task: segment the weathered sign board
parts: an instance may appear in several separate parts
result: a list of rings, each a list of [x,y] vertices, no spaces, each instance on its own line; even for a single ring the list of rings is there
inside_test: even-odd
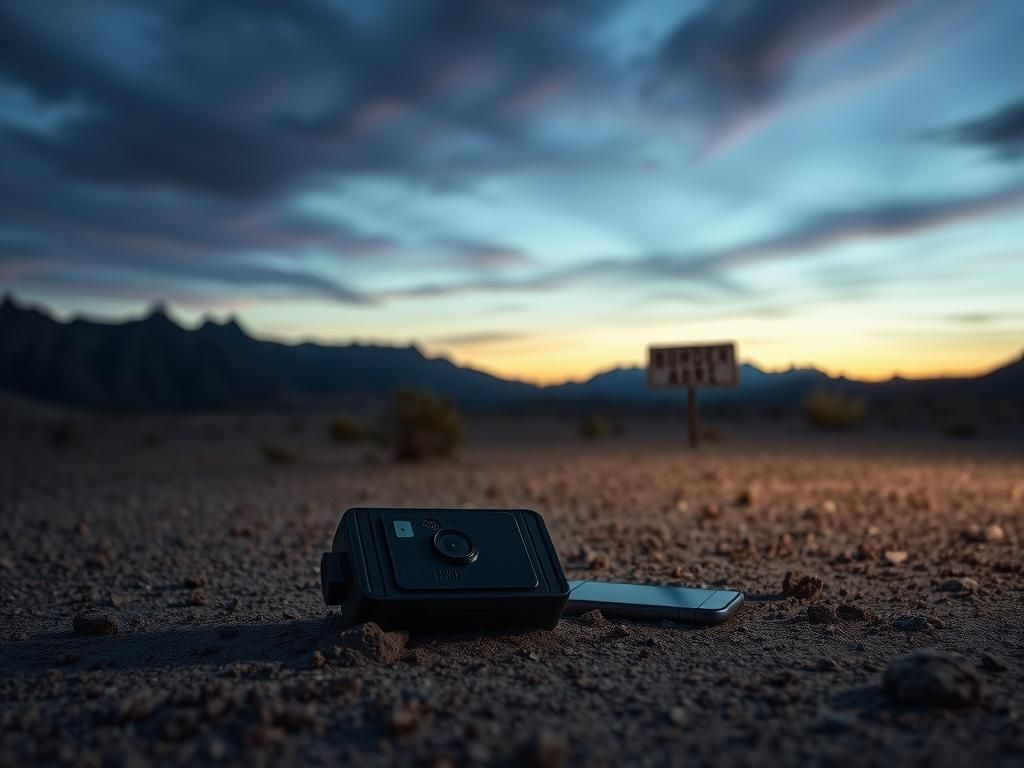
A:
[[[689,428],[690,447],[696,447],[699,442],[699,425],[697,403],[697,390],[701,387],[733,387],[738,385],[739,379],[735,343],[727,343],[661,346],[650,346],[647,374],[648,386],[652,389],[678,388],[688,390]]]

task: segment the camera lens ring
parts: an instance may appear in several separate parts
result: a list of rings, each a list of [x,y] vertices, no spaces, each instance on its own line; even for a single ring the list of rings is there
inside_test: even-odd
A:
[[[471,537],[462,531],[452,528],[442,528],[433,535],[433,545],[435,550],[442,558],[451,563],[463,565],[475,562],[478,557],[478,551],[475,543]]]

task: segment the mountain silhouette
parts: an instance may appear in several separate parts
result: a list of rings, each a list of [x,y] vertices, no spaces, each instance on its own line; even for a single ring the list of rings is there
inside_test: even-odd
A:
[[[380,397],[406,385],[430,390],[468,406],[489,406],[533,393],[532,385],[504,380],[476,370],[459,367],[447,360],[425,357],[417,348],[364,345],[330,346],[307,343],[291,345],[253,339],[233,320],[223,324],[208,321],[193,331],[180,327],[158,305],[143,319],[114,324],[78,319],[61,323],[42,311],[21,307],[9,296],[0,305],[0,388],[31,397],[85,407],[116,410],[242,407],[280,402],[291,397],[345,395]]]
[[[583,381],[545,387],[504,379],[439,358],[429,358],[414,346],[287,344],[251,338],[234,318],[222,323],[208,320],[196,329],[185,329],[171,319],[163,305],[156,305],[145,318],[114,324],[76,318],[65,323],[38,309],[22,306],[9,296],[0,303],[0,389],[41,400],[104,410],[164,410],[262,406],[320,398],[383,399],[404,386],[431,391],[469,408],[486,408],[533,403],[558,408],[567,403],[633,405],[682,403],[685,395],[675,390],[649,391],[643,368],[616,368]],[[812,368],[770,373],[748,364],[741,365],[740,386],[732,389],[710,389],[701,391],[702,403],[763,408],[795,407],[814,389],[838,390],[879,400],[1024,400],[1024,357],[980,377],[921,380],[894,379],[876,384],[832,377]]]

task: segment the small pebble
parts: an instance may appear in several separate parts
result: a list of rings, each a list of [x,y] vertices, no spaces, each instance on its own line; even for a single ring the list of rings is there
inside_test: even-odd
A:
[[[943,581],[939,588],[940,591],[957,593],[958,592],[973,592],[977,591],[979,584],[976,579],[969,577],[963,577],[959,578],[950,578]]]
[[[964,531],[964,538],[969,541],[981,543],[999,543],[1005,541],[1005,531],[999,524],[991,524],[984,526],[973,524]]]
[[[800,574],[789,570],[785,575],[782,585],[782,592],[785,597],[793,597],[802,600],[812,599],[820,593],[823,587],[823,583],[821,579],[814,576]]]
[[[886,561],[893,565],[898,565],[906,562],[909,556],[907,552],[902,550],[888,550],[883,553],[883,555]]]
[[[931,624],[925,616],[919,615],[900,615],[894,621],[894,627],[898,630],[906,632],[918,632],[927,630],[931,628]]]

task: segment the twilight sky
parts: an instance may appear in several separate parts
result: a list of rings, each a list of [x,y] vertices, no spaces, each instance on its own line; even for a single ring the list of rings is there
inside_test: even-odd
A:
[[[62,315],[127,316],[162,298],[185,323],[235,314],[253,335],[293,340],[415,342],[427,350],[506,375],[548,382],[642,361],[648,342],[739,340],[741,357],[774,369],[796,362],[863,377],[978,371],[1021,352],[1024,336],[1024,3],[1011,0],[770,0],[518,2],[514,0],[355,2],[303,0],[51,0],[0,6],[0,286],[22,298],[45,303]]]

